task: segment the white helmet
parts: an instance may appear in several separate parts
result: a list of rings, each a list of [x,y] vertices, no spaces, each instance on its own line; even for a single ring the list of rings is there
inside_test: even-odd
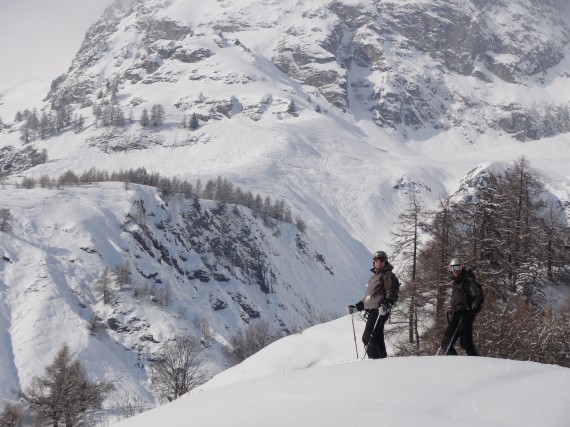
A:
[[[463,257],[456,256],[451,259],[448,267],[450,271],[458,271],[463,269],[464,267]]]

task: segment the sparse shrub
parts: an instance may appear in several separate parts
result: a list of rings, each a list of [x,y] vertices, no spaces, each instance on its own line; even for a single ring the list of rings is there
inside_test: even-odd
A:
[[[239,331],[229,339],[230,347],[224,351],[224,356],[229,366],[233,366],[238,364],[249,357],[281,337],[281,332],[272,328],[269,322],[264,319],[249,326],[244,330]]]
[[[78,185],[79,183],[79,178],[75,173],[70,170],[68,170],[58,178],[57,184],[59,187],[68,186]]]
[[[35,179],[31,177],[24,177],[22,180],[20,187],[24,189],[31,189],[36,187],[37,183]]]
[[[124,419],[132,417],[138,414],[146,411],[152,409],[153,406],[151,405],[144,399],[139,395],[135,393],[124,392],[123,394],[114,397],[113,401],[113,405],[116,409],[118,414],[118,419]]]
[[[180,336],[165,344],[161,351],[157,354],[156,359],[150,370],[151,386],[159,398],[162,402],[173,401],[194,388],[204,383],[210,378],[210,374],[206,367],[206,360],[201,355],[203,348],[199,339],[191,336]]]
[[[22,426],[22,411],[20,407],[12,404],[7,404],[4,408],[3,412],[0,415],[0,427],[18,427]]]
[[[115,291],[114,286],[109,273],[108,268],[105,268],[101,276],[95,285],[95,291],[100,295],[101,301],[105,304],[113,304],[115,297]]]
[[[132,280],[129,261],[128,260],[115,267],[112,271],[113,276],[115,280],[115,283],[119,290],[123,290],[128,289],[132,286]]]
[[[42,188],[46,188],[51,189],[55,187],[55,183],[53,181],[48,175],[44,174],[39,179],[39,186]]]

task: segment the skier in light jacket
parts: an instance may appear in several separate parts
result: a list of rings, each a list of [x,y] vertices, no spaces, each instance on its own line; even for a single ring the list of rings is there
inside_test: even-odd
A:
[[[398,296],[399,286],[399,282],[396,276],[392,271],[394,267],[388,262],[387,254],[383,251],[376,251],[373,256],[373,268],[371,269],[372,275],[369,280],[364,298],[356,304],[347,306],[347,310],[349,314],[364,310],[368,313],[367,321],[362,338],[368,357],[372,359],[387,358],[387,353],[384,338],[384,326],[389,317],[391,309]]]

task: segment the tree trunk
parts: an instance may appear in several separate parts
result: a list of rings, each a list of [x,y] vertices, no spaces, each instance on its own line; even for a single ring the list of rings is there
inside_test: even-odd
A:
[[[408,317],[408,322],[409,342],[412,343],[414,342],[414,318],[415,296],[413,293],[410,298],[409,312]],[[414,288],[414,294],[415,292],[415,284],[411,284]]]

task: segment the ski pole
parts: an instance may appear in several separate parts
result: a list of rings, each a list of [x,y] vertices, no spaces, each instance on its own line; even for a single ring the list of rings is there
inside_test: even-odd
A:
[[[356,354],[357,359],[359,359],[357,344],[356,336],[355,332],[354,319],[354,315],[355,314],[351,313],[352,324],[354,339],[355,344]]]
[[[463,316],[462,316],[459,321],[454,333],[452,336],[451,340],[450,340],[448,345],[444,354],[444,356],[448,354],[449,349],[454,341],[456,335],[463,319]],[[439,350],[438,353],[439,355]]]

